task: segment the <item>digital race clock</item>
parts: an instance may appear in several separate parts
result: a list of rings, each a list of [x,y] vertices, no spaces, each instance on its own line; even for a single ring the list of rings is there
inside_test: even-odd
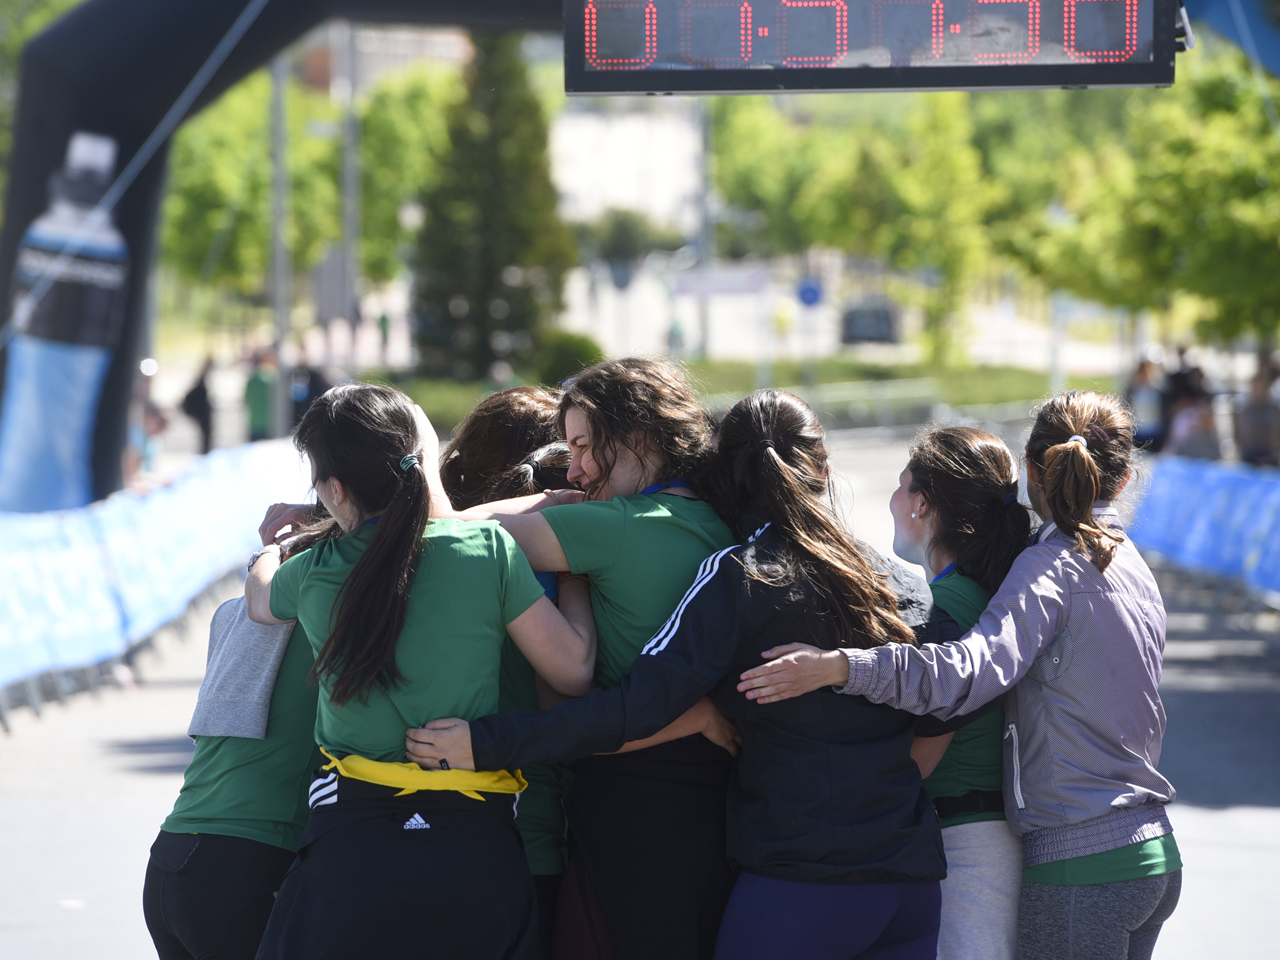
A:
[[[565,0],[566,91],[575,94],[620,93],[702,93],[882,89],[939,89],[1128,86],[1161,86],[1173,83],[1178,0]]]

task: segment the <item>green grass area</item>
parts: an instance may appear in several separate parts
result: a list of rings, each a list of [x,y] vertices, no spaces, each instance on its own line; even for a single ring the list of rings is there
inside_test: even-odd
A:
[[[841,357],[830,357],[817,362],[815,382],[820,384],[856,381],[914,378],[931,378],[937,381],[939,400],[953,406],[1003,403],[1039,398],[1049,393],[1049,379],[1047,373],[1006,366],[977,366],[941,371],[920,364],[882,365]],[[747,394],[756,387],[756,365],[746,362],[705,361],[689,363],[689,370],[700,388],[710,394]],[[800,361],[780,361],[773,365],[773,384],[782,387],[801,384],[806,379]],[[1115,389],[1113,378],[1088,378],[1074,377],[1069,379],[1069,387],[1109,392]]]
[[[818,362],[816,383],[932,377],[938,384],[938,399],[953,406],[981,405],[1033,400],[1047,395],[1049,387],[1048,375],[1015,367],[981,366],[940,372],[920,365],[876,365],[843,358],[831,358]],[[362,379],[374,382],[391,382],[411,396],[426,412],[440,432],[448,433],[490,390],[484,382],[461,382],[414,377],[387,378],[385,374],[367,374]],[[755,389],[756,365],[747,362],[705,361],[687,365],[697,388],[707,394],[745,395]],[[774,364],[774,384],[782,387],[800,384],[803,379],[800,362],[786,361]],[[1115,389],[1112,378],[1073,378],[1069,379],[1069,387],[1109,392]]]
[[[471,411],[474,406],[490,391],[485,382],[460,382],[449,380],[414,377],[389,377],[384,374],[370,373],[360,375],[367,382],[390,383],[407,393],[427,414],[439,433],[446,434]]]

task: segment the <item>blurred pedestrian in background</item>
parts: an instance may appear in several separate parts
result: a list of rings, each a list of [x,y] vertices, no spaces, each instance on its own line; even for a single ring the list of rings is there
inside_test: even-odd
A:
[[[208,454],[212,446],[212,416],[213,410],[208,389],[208,377],[212,370],[214,362],[213,357],[207,357],[196,381],[181,401],[181,410],[196,422],[201,434],[201,454]]]
[[[248,437],[251,443],[269,438],[272,432],[273,393],[278,374],[278,368],[274,355],[264,351],[255,351],[251,360],[252,370],[246,383],[244,399],[248,418]]]
[[[289,392],[293,407],[292,426],[299,424],[312,403],[333,386],[320,369],[310,365],[304,352],[297,367],[290,373]]]
[[[1251,382],[1249,399],[1235,411],[1234,425],[1237,448],[1241,461],[1256,466],[1280,466],[1280,408],[1271,396],[1271,381],[1266,372],[1260,371]]]
[[[1196,365],[1182,370],[1170,376],[1171,405],[1169,427],[1164,452],[1179,456],[1196,459],[1221,460],[1221,444],[1217,431],[1212,408],[1212,397],[1207,389],[1204,371]]]
[[[1158,452],[1164,441],[1164,405],[1160,382],[1161,372],[1159,365],[1150,357],[1139,363],[1132,376],[1126,394],[1126,400],[1133,415],[1135,426],[1135,445],[1152,452]]]

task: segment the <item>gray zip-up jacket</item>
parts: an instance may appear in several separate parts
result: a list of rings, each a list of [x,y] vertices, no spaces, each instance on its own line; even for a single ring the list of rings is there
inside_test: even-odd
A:
[[[1158,693],[1167,618],[1155,579],[1133,544],[1125,539],[1104,574],[1049,522],[1016,561],[974,628],[958,641],[916,648],[896,643],[868,650],[848,648],[849,682],[840,691],[913,712],[947,718],[973,711],[1007,691],[1004,784],[1006,814],[1014,832],[1023,837],[1026,865],[1101,852],[1172,833],[1162,807],[1176,796],[1171,785],[1157,770],[1166,718]],[[1093,513],[1110,528],[1122,533],[1121,520],[1108,502],[1098,502]]]

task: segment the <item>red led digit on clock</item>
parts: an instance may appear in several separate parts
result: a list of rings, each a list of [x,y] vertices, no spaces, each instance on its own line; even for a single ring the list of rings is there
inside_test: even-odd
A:
[[[1128,60],[1138,48],[1138,0],[1110,0],[1110,2],[1123,2],[1125,6],[1124,18],[1125,32],[1125,44],[1122,50],[1109,50],[1081,51],[1076,48],[1077,12],[1078,0],[1064,0],[1064,48],[1066,53],[1075,60],[1093,63],[1118,63]]]
[[[753,50],[753,8],[747,0],[687,0],[680,11],[679,17],[682,55],[691,64],[725,68],[742,67],[750,62]],[[714,29],[730,29],[728,22],[736,20],[738,54],[734,56],[718,55],[706,49],[694,20],[694,14],[699,11],[705,15],[714,12],[718,21]],[[768,36],[768,28],[762,26],[760,36]],[[708,28],[703,20],[702,29]]]
[[[845,0],[781,0],[778,10],[778,47],[784,67],[833,67],[848,52],[848,8]],[[834,52],[821,55],[808,55],[797,52],[791,55],[788,50],[788,18],[817,8],[833,8],[835,16]]]
[[[1041,23],[1041,5],[1039,0],[973,0],[980,12],[981,5],[1005,3],[1026,3],[1028,8],[1027,39],[1027,47],[1026,51],[1006,52],[984,52],[975,54],[973,59],[978,62],[991,63],[1026,63],[1038,55],[1040,47]],[[981,32],[971,26],[970,37],[978,36]]]
[[[584,14],[585,38],[585,58],[596,70],[641,70],[652,64],[657,56],[657,11],[652,0],[588,0]],[[643,9],[643,55],[634,57],[602,57],[599,53],[599,18],[603,10]]]

